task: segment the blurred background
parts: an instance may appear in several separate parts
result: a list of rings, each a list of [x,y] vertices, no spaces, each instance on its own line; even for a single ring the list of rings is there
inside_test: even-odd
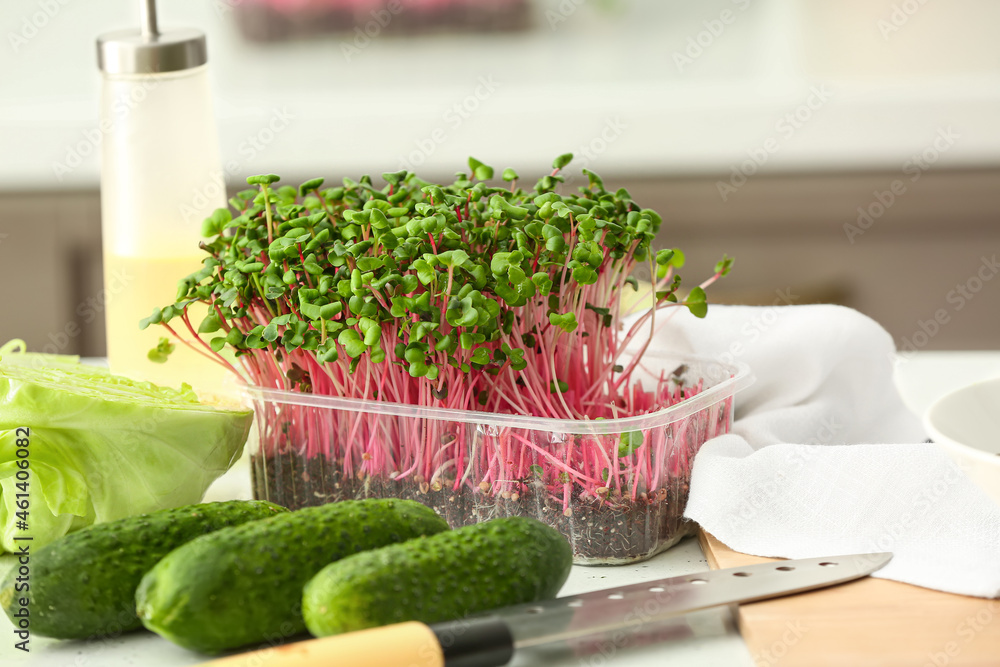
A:
[[[247,175],[270,171],[293,183],[322,174],[330,181],[406,168],[430,178],[450,178],[472,155],[499,170],[513,166],[527,181],[549,170],[553,156],[573,151],[572,173],[585,166],[664,216],[659,245],[686,250],[689,281],[704,279],[723,252],[736,257],[734,272],[710,296],[720,302],[764,304],[827,302],[853,306],[883,323],[903,350],[1000,348],[1000,153],[1000,4],[994,0],[702,0],[159,0],[161,28],[196,26],[208,34],[209,64],[227,186],[241,190]],[[3,288],[0,340],[24,337],[31,348],[89,355],[104,354],[103,307],[116,294],[101,278],[97,34],[139,25],[135,0],[4,0],[0,24],[0,274]]]

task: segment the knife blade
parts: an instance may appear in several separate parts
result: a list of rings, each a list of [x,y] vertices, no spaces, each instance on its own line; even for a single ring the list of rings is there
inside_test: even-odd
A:
[[[868,553],[779,561],[673,577],[499,609],[480,616],[429,625],[417,622],[408,622],[319,639],[309,640],[250,654],[239,655],[204,663],[202,667],[244,667],[249,656],[258,667],[325,667],[332,664],[365,667],[501,667],[509,662],[516,651],[613,631],[635,632],[671,617],[716,606],[750,602],[818,589],[862,578],[881,568],[892,559],[892,553]]]

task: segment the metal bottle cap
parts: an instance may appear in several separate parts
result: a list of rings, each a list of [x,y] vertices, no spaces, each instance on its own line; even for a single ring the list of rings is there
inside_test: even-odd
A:
[[[204,32],[192,29],[182,29],[161,33],[157,25],[155,0],[140,0],[141,30],[126,30],[107,33],[98,37],[98,63],[101,71],[110,74],[147,74],[179,71],[197,67],[207,63],[207,48]]]

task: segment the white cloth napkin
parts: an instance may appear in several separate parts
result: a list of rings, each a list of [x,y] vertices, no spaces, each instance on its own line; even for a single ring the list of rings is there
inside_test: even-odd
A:
[[[656,333],[652,347],[749,364],[757,382],[737,394],[733,432],[705,443],[695,460],[686,515],[734,550],[759,556],[797,558],[880,551],[893,551],[893,560],[874,575],[943,591],[985,597],[1000,597],[1000,508],[935,445],[928,443],[919,419],[905,407],[893,383],[895,347],[891,338],[876,322],[853,310],[836,306],[731,307],[712,305],[707,318],[700,321],[681,309]]]

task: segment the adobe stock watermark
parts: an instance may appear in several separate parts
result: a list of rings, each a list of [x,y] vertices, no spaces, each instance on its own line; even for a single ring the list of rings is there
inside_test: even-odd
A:
[[[276,140],[279,135],[287,129],[296,117],[285,108],[272,110],[270,118],[260,129],[245,138],[237,147],[237,154],[242,158],[227,160],[222,171],[213,173],[205,184],[194,192],[189,203],[181,205],[179,211],[185,222],[190,222],[197,218],[201,218],[199,211],[204,211],[212,200],[225,199],[227,182],[241,174],[248,164]]]
[[[929,652],[926,660],[921,667],[946,667],[961,654],[964,647],[970,644],[983,632],[995,623],[1000,615],[1000,600],[984,600],[981,608],[974,614],[969,614],[956,625],[955,630],[956,639],[948,641],[937,651]]]
[[[782,635],[766,647],[750,655],[755,667],[776,667],[780,662],[808,631],[808,627],[804,626],[799,619],[785,621],[785,630]]]
[[[810,93],[803,102],[777,120],[774,126],[775,135],[767,138],[760,146],[746,150],[748,158],[737,165],[731,166],[729,179],[725,181],[717,181],[716,186],[722,201],[726,202],[730,196],[738,192],[757,171],[768,162],[771,156],[781,150],[782,142],[790,139],[813,118],[816,113],[834,96],[825,84],[810,87]]]
[[[100,148],[107,135],[111,134],[117,124],[125,121],[129,114],[146,102],[150,92],[160,85],[159,80],[147,78],[129,87],[129,91],[116,97],[110,108],[110,116],[101,119],[97,126],[82,130],[82,139],[68,146],[64,157],[61,161],[52,163],[53,172],[57,180],[62,182],[66,176],[83,164],[85,159],[95,154]]]
[[[888,41],[891,35],[899,30],[909,22],[910,18],[916,14],[929,0],[904,0],[900,3],[894,3],[890,12],[887,18],[881,18],[876,21],[876,25],[884,41]]]
[[[941,500],[948,496],[955,486],[967,478],[958,463],[950,463],[947,467],[910,500],[911,511],[901,513],[890,522],[882,525],[880,534],[868,540],[866,548],[872,553],[891,552],[903,537],[919,525],[919,520],[931,513]]]
[[[501,85],[492,75],[478,77],[478,84],[473,91],[447,109],[443,114],[441,119],[447,127],[438,126],[425,137],[414,140],[415,149],[400,157],[399,168],[411,172],[425,163],[449,137],[449,130],[454,131],[460,127],[480,109],[484,102],[490,98]]]
[[[610,146],[620,138],[628,128],[628,124],[616,115],[614,118],[606,119],[602,128],[590,141],[578,147],[574,153],[575,173],[584,168],[589,168],[597,158],[606,153]]]
[[[678,593],[685,594],[687,583],[667,583],[650,588],[647,595],[633,601],[625,600],[615,605],[613,610],[605,615],[619,620],[620,626],[613,630],[600,630],[586,637],[574,637],[566,642],[574,654],[584,656],[579,661],[580,667],[605,667],[622,651],[630,648],[666,640],[674,636],[677,618],[669,612]]]
[[[928,319],[918,319],[915,331],[911,335],[902,337],[894,356],[899,362],[907,359],[911,354],[924,348],[945,326],[951,322],[954,314],[963,310],[1000,272],[1000,264],[996,254],[989,257],[982,255],[980,264],[966,280],[958,283],[944,295],[945,304],[935,310]]]
[[[756,518],[762,510],[771,506],[780,495],[788,493],[788,486],[793,482],[795,473],[816,457],[821,450],[837,441],[849,421],[842,414],[832,413],[820,418],[816,429],[811,437],[801,444],[791,447],[770,480],[764,480],[756,483],[742,494],[738,504],[727,516],[727,522],[730,529],[744,527]]]
[[[8,31],[8,40],[15,55],[42,31],[60,12],[72,0],[38,0],[36,11],[22,17],[19,31]]]
[[[349,63],[373,42],[389,25],[395,17],[404,11],[405,7],[400,0],[389,0],[384,7],[370,10],[371,19],[361,25],[355,26],[353,36],[349,42],[341,42],[341,52]]]
[[[75,308],[75,315],[82,320],[84,325],[89,325],[99,318],[103,316],[109,303],[131,286],[135,277],[124,270],[120,269],[107,276],[105,284],[97,295],[90,296],[77,304]],[[47,336],[48,340],[38,352],[45,354],[65,354],[73,341],[83,333],[83,329],[76,319],[68,321],[60,328],[55,331],[50,331]],[[38,368],[42,367],[46,362],[42,359],[35,359],[32,363]]]
[[[585,4],[589,0],[561,0],[556,9],[549,9],[545,11],[545,17],[551,31],[557,30],[558,26],[569,19],[577,10]]]
[[[230,13],[230,12],[244,4],[244,0],[214,0],[213,5],[217,16],[224,17]]]
[[[736,23],[740,12],[744,12],[751,4],[753,0],[732,0],[738,11],[728,8],[721,11],[717,17],[702,22],[703,29],[696,34],[688,37],[684,48],[680,51],[674,51],[672,57],[679,73],[683,73],[685,68],[693,64],[722,37],[728,27]]]
[[[856,239],[872,227],[909,189],[908,183],[915,183],[939,160],[942,155],[953,147],[961,136],[949,126],[945,128],[939,128],[935,137],[929,146],[919,153],[910,156],[903,164],[901,169],[903,174],[910,177],[905,181],[901,179],[894,179],[884,191],[873,191],[873,199],[866,205],[859,206],[857,210],[858,216],[854,224],[846,222],[843,227],[846,237],[852,245],[856,243]]]
[[[798,301],[801,297],[792,293],[791,288],[775,289],[776,298],[770,305],[741,326],[738,337],[734,337],[727,349],[716,356],[721,365],[712,369],[712,372],[721,374],[718,379],[724,379],[728,372],[724,367],[733,363],[746,353],[748,345],[752,345],[770,330],[779,320],[779,307],[792,305]]]

